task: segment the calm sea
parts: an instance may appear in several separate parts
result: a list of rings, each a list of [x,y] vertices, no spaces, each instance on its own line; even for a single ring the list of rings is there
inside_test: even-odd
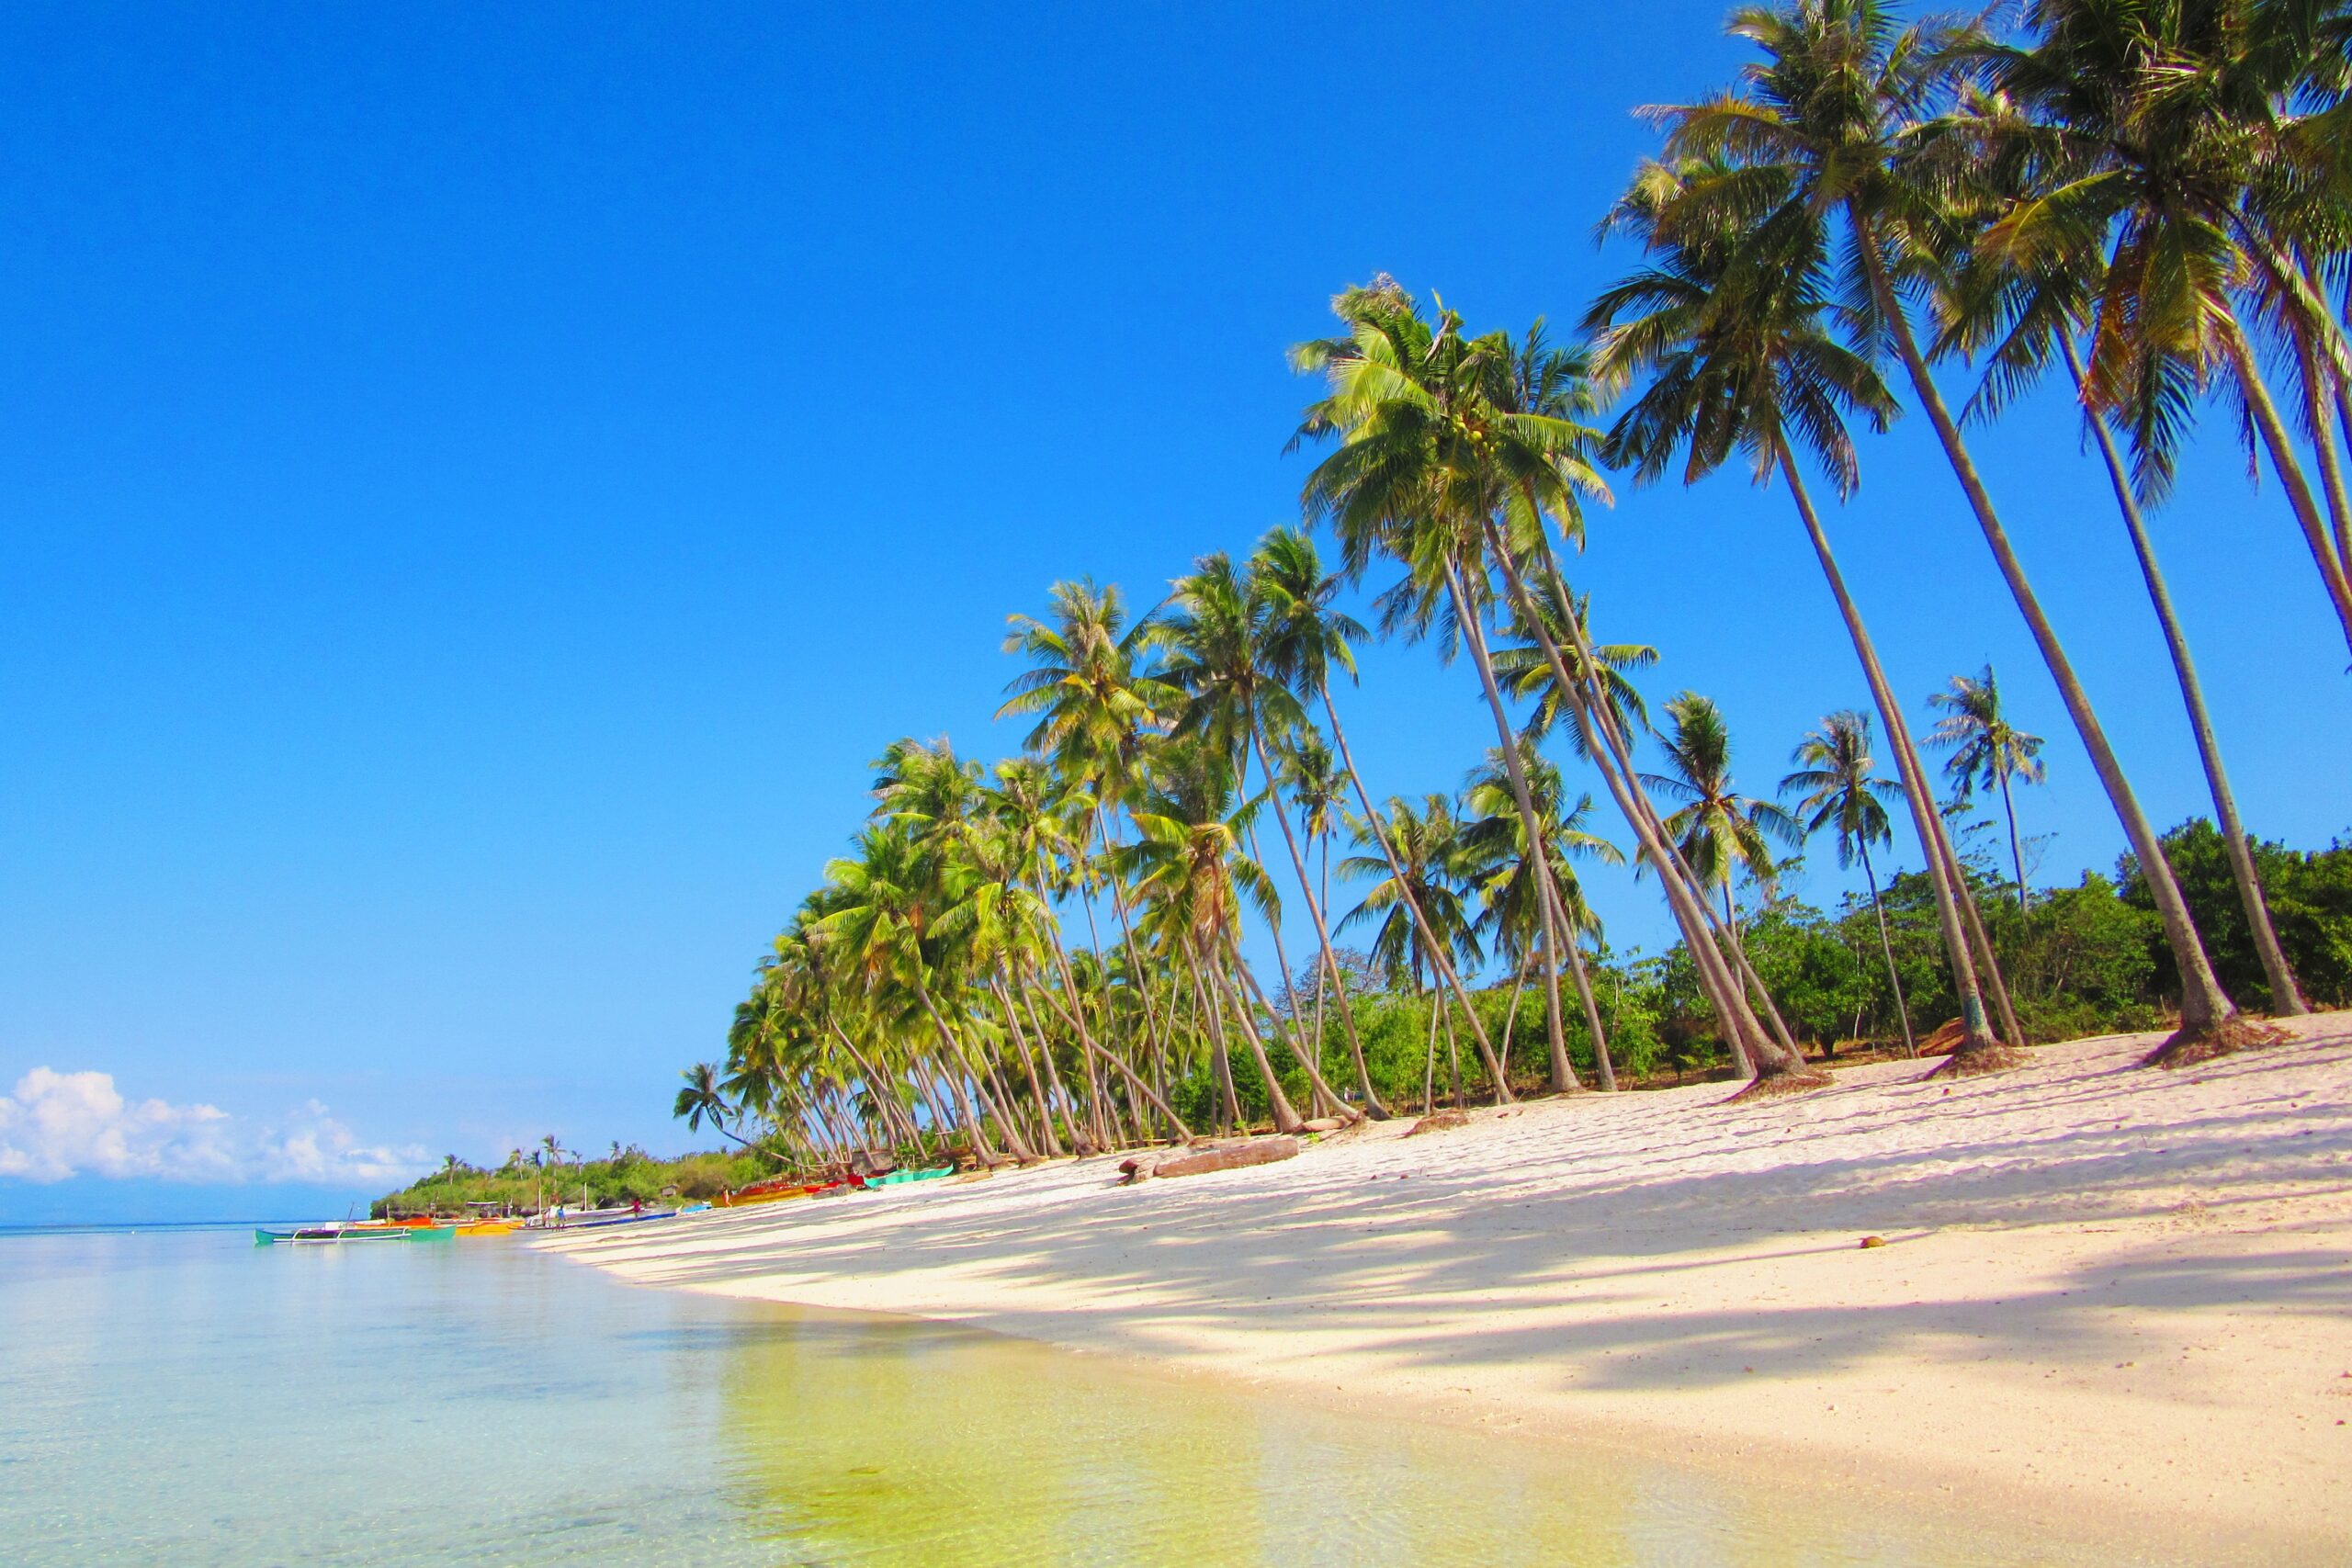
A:
[[[1997,1564],[2058,1561],[2048,1542],[1963,1536],[1860,1506],[1799,1502],[1657,1466],[1429,1427],[1347,1418],[963,1330],[749,1306],[621,1284],[513,1242],[257,1249],[243,1229],[0,1234],[0,1558],[16,1568],[60,1564],[825,1564],[954,1568],[1019,1564],[1340,1565]]]

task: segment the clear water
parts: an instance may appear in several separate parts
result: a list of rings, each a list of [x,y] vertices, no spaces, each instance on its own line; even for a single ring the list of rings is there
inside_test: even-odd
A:
[[[337,1248],[254,1248],[247,1231],[0,1235],[0,1559],[17,1568],[66,1564],[824,1564],[953,1568],[1018,1564],[1352,1565],[1989,1564],[2085,1561],[2041,1540],[1967,1537],[1951,1529],[1559,1447],[1348,1417],[954,1328],[745,1305],[623,1285],[508,1240]]]

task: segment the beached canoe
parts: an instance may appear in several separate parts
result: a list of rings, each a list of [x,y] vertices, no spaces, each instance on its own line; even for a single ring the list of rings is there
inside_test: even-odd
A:
[[[680,1211],[662,1210],[631,1213],[605,1213],[602,1217],[582,1220],[568,1220],[561,1228],[570,1231],[639,1224],[674,1218]]]
[[[920,1170],[905,1169],[896,1170],[885,1175],[868,1177],[863,1179],[869,1190],[946,1178],[955,1174],[955,1167],[946,1167]]]
[[[810,1196],[815,1190],[806,1185],[762,1191],[749,1191],[724,1196],[719,1201],[722,1207],[736,1208],[781,1201]]]

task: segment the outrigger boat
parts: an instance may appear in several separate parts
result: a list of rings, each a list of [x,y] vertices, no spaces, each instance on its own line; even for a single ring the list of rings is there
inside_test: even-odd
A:
[[[456,1235],[456,1227],[450,1225],[379,1224],[340,1222],[280,1230],[255,1227],[255,1245],[322,1245],[364,1242],[422,1241],[447,1241]]]
[[[758,1184],[720,1197],[719,1206],[733,1208],[768,1203],[809,1196],[820,1189],[804,1183],[770,1182]]]
[[[512,1218],[481,1219],[459,1222],[454,1227],[456,1235],[461,1237],[474,1237],[509,1235],[522,1227],[525,1222],[521,1217]]]

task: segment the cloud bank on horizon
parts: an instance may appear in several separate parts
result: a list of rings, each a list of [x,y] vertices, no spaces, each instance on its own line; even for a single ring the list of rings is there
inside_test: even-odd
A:
[[[256,1122],[204,1103],[176,1105],[159,1099],[127,1100],[107,1072],[58,1072],[44,1065],[28,1071],[0,1102],[0,1177],[46,1183],[84,1176],[216,1184],[407,1180],[433,1164],[421,1147],[365,1145],[315,1099],[277,1122]]]

